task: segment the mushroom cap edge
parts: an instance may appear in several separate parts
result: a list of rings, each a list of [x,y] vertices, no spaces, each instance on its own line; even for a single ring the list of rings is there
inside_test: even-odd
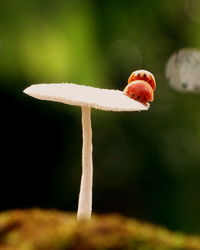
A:
[[[51,83],[47,84],[43,83],[44,84],[36,84],[32,85],[24,90],[23,92],[28,95],[38,99],[43,100],[58,102],[71,105],[80,106],[86,106],[106,111],[139,111],[148,110],[150,106],[149,104],[146,105],[132,99],[124,95],[123,91],[111,89],[105,89],[88,86],[71,83]]]

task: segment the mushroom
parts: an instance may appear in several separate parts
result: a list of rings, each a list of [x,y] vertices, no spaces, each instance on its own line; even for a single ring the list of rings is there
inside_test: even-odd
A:
[[[57,84],[40,84],[32,85],[24,90],[24,93],[38,99],[43,100],[53,101],[76,106],[81,106],[82,112],[82,136],[83,140],[82,151],[82,173],[80,190],[78,207],[77,218],[78,220],[83,219],[90,219],[92,210],[92,182],[93,171],[92,148],[92,138],[91,115],[91,108],[99,109],[106,111],[137,111],[148,110],[149,104],[144,104],[134,100],[125,95],[122,91],[118,90],[108,89],[103,89],[87,86],[70,83]]]
[[[200,50],[189,48],[185,48],[178,51],[171,55],[167,62],[166,67],[166,77],[169,81],[169,85],[174,89],[180,92],[183,92],[200,93],[200,80],[199,82],[200,74]]]

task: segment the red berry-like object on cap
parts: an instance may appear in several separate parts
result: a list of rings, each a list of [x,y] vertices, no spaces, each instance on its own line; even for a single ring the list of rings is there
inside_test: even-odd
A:
[[[150,85],[155,92],[156,86],[156,82],[154,77],[153,74],[148,71],[144,70],[136,70],[138,71],[134,71],[130,76],[128,80],[128,84],[131,83],[136,80],[143,80],[150,84]]]
[[[147,104],[147,102],[152,102],[154,99],[154,93],[152,88],[148,82],[141,80],[134,80],[134,81],[128,84],[124,90],[124,94],[131,98],[144,104]]]

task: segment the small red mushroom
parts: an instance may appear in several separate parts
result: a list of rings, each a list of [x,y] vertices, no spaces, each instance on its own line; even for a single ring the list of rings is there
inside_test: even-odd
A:
[[[123,92],[124,92],[124,94],[131,98],[144,104],[148,104],[146,103],[151,102],[154,100],[154,92],[156,88],[156,82],[154,77],[153,74],[148,71],[144,70],[139,70],[132,72],[132,73],[128,79],[128,84],[125,88]]]
[[[152,102],[154,99],[154,93],[152,87],[146,81],[142,80],[136,80],[128,84],[124,90],[124,94],[131,98],[144,104],[147,104],[147,102]]]
[[[156,82],[154,77],[153,74],[148,71],[144,70],[139,70],[132,72],[132,73],[129,78],[128,80],[128,84],[131,83],[136,80],[143,80],[149,83],[154,91],[155,91],[156,87]]]

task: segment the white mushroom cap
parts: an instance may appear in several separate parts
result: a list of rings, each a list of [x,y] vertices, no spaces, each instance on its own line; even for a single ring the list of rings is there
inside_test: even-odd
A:
[[[97,109],[108,111],[137,111],[148,110],[150,104],[145,105],[128,97],[124,95],[122,91],[118,90],[108,89],[103,89],[87,86],[80,85],[71,83],[61,83],[57,84],[40,84],[32,85],[24,90],[24,93],[38,99],[43,100],[53,101],[77,106],[86,106],[91,107]]]
[[[166,77],[169,81],[170,86],[176,90],[182,92],[187,92],[200,93],[200,80],[199,82],[200,74],[200,50],[189,48],[185,48],[178,51],[171,55],[167,63],[166,68]]]

